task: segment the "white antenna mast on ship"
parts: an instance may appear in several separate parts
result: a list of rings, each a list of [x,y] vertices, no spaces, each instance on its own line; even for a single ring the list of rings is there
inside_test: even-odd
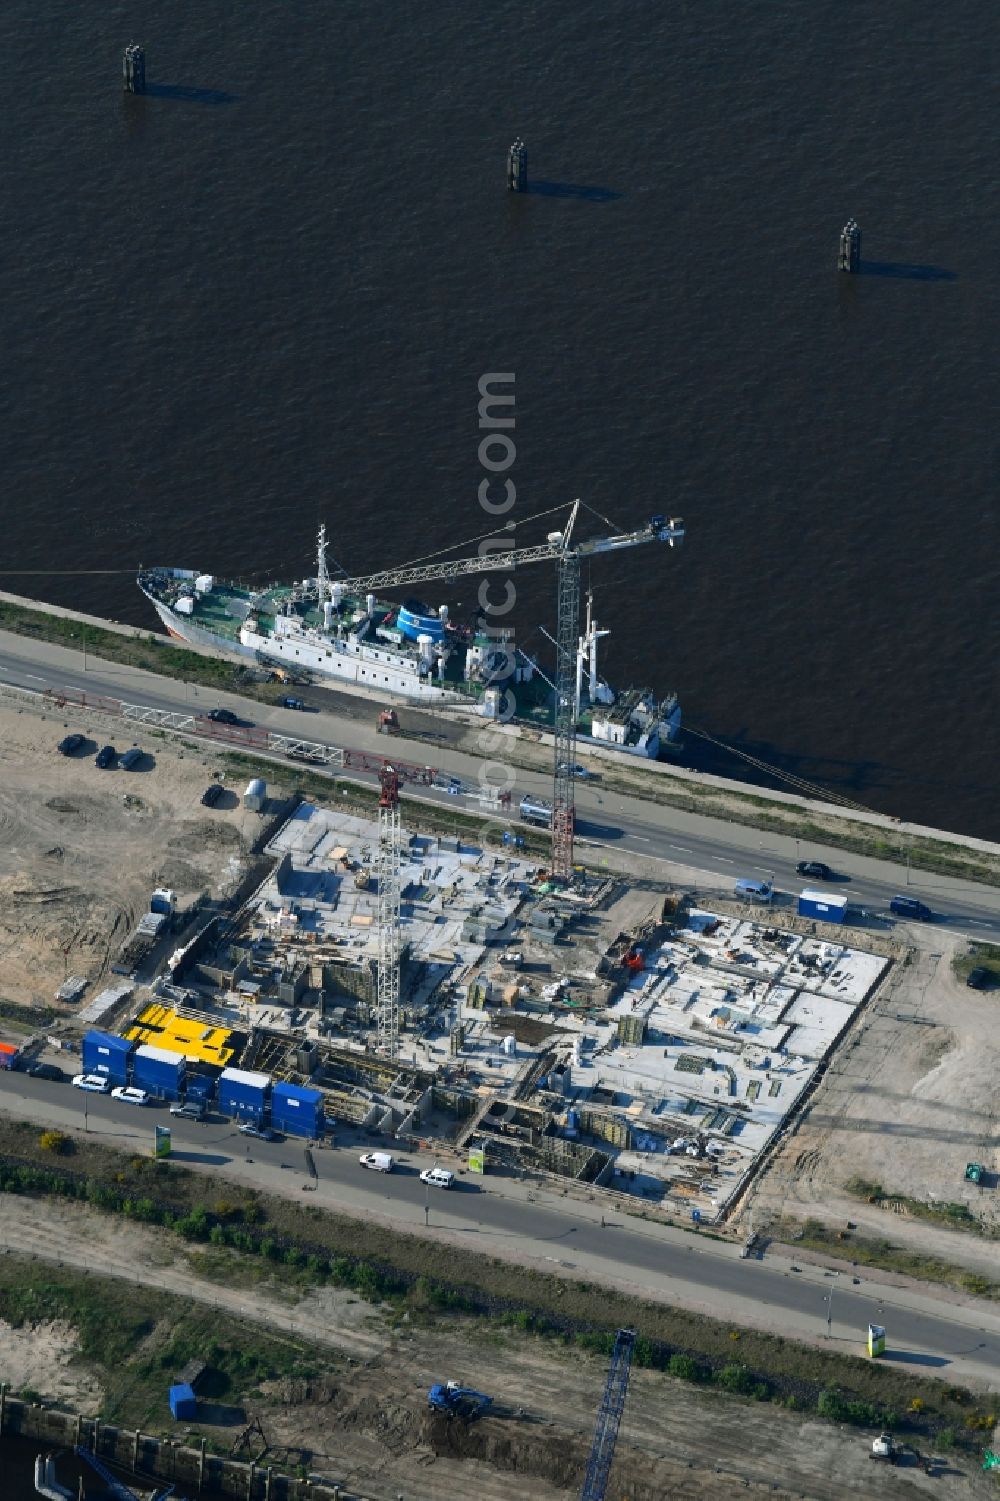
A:
[[[327,547],[325,522],[319,526],[317,545],[317,583],[318,603],[321,608],[327,600],[329,593],[329,578],[326,557]]]

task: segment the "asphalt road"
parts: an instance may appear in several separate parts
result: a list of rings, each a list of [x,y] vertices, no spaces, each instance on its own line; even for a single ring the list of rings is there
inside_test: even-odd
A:
[[[405,1222],[412,1230],[458,1234],[471,1250],[499,1252],[578,1274],[607,1269],[616,1277],[734,1320],[751,1305],[772,1310],[774,1326],[795,1337],[815,1339],[826,1333],[829,1297],[833,1296],[832,1329],[835,1347],[862,1350],[869,1321],[888,1327],[891,1357],[939,1374],[972,1375],[995,1381],[1000,1370],[1000,1317],[862,1279],[858,1284],[808,1265],[796,1270],[781,1260],[741,1260],[733,1245],[611,1214],[603,1225],[596,1209],[566,1201],[540,1202],[540,1191],[499,1177],[473,1181],[461,1175],[451,1191],[426,1187],[417,1174],[434,1159],[407,1157],[390,1176],[364,1170],[357,1161],[361,1147],[355,1142],[311,1153],[318,1175],[317,1202],[361,1216],[371,1212]],[[200,1124],[171,1117],[165,1105],[137,1107],[17,1073],[0,1073],[0,1108],[64,1129],[87,1129],[124,1151],[151,1149],[154,1124],[170,1124],[174,1158],[191,1168],[254,1182],[262,1188],[297,1192],[308,1178],[305,1142],[290,1138],[270,1143],[242,1136],[232,1123],[215,1116]]]
[[[848,896],[851,927],[885,932],[896,923],[887,910],[895,892],[918,896],[935,914],[932,924],[908,924],[909,937],[923,947],[933,943],[936,926],[986,940],[1000,936],[1000,890],[816,845],[605,791],[596,777],[577,784],[578,837],[583,857],[599,866],[607,851],[668,863],[658,874],[731,896],[736,878],[773,879],[778,901],[789,906],[803,885],[817,885],[795,873],[798,860],[812,857],[828,864],[837,876],[827,889]],[[39,691],[68,687],[172,711],[202,713],[221,704],[234,709],[243,719],[280,732],[385,755],[389,744],[400,746],[401,759],[436,765],[443,772],[442,785],[419,790],[428,801],[474,813],[484,811],[478,787],[481,762],[449,745],[455,727],[442,716],[442,743],[388,741],[374,730],[375,710],[369,701],[315,688],[294,690],[317,710],[309,713],[268,706],[90,657],[85,670],[79,653],[8,633],[0,633],[0,681]],[[518,769],[515,802],[526,793],[549,797],[552,783],[546,774]],[[142,727],[123,723],[119,750],[130,744]],[[351,772],[358,781],[374,781],[374,776]],[[448,777],[457,778],[458,788],[447,789]]]

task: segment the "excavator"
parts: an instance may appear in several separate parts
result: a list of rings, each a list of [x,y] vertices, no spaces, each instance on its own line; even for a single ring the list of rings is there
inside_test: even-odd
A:
[[[428,1410],[444,1412],[450,1418],[461,1416],[470,1421],[482,1415],[493,1403],[492,1397],[462,1385],[454,1381],[450,1381],[444,1384],[434,1384],[428,1391]]]

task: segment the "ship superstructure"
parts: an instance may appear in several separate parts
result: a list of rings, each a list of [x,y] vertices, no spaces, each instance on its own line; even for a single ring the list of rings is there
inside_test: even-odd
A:
[[[296,583],[250,588],[190,569],[156,567],[141,571],[137,583],[173,637],[263,666],[366,692],[379,701],[389,696],[417,703],[462,703],[488,716],[498,714],[500,693],[495,685],[500,674],[515,692],[518,716],[540,724],[552,720],[553,688],[534,660],[497,635],[451,619],[448,605],[430,606],[412,595],[400,603],[387,602],[329,574],[326,527],[319,527],[315,576]],[[578,643],[575,704],[581,735],[652,757],[678,740],[681,713],[675,695],[664,703],[665,717],[647,726],[652,733],[622,737],[608,717],[617,697],[597,674],[597,642],[609,632],[596,626],[589,601],[586,628]],[[545,557],[545,547],[530,551]]]

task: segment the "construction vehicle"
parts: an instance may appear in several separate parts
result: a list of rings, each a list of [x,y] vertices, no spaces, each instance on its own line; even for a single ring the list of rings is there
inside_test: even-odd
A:
[[[900,1452],[898,1447],[890,1434],[884,1433],[873,1441],[870,1457],[873,1461],[877,1461],[894,1465],[898,1463]]]
[[[480,1416],[492,1406],[494,1398],[453,1381],[442,1384],[434,1384],[428,1391],[428,1410],[444,1412],[450,1419],[459,1416],[471,1421]]]
[[[581,1493],[581,1501],[604,1501],[608,1480],[627,1392],[629,1376],[636,1335],[632,1329],[621,1329],[617,1331],[604,1392],[596,1421],[594,1438]]]
[[[377,733],[392,734],[398,734],[401,728],[396,710],[392,707],[383,709],[379,714],[377,721]]]

